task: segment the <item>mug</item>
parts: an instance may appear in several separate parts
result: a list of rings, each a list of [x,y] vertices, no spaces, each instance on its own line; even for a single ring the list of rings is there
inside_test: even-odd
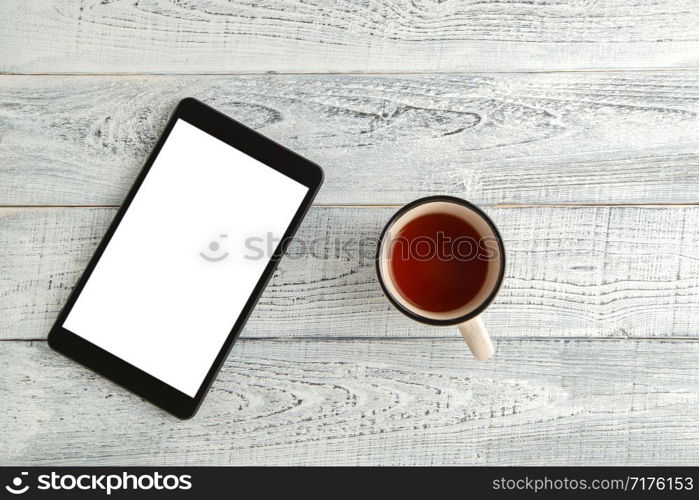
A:
[[[401,208],[387,223],[380,236],[376,256],[376,267],[378,279],[384,293],[392,304],[401,312],[412,319],[429,325],[440,326],[457,326],[475,358],[483,362],[494,355],[494,348],[480,315],[490,304],[497,294],[504,278],[505,264],[505,250],[499,231],[493,222],[481,209],[462,199],[450,196],[429,196],[415,201]],[[473,229],[472,234],[477,234],[480,247],[488,247],[493,251],[487,252],[475,251],[480,262],[478,268],[482,278],[479,282],[483,286],[474,287],[467,302],[449,310],[429,310],[421,307],[414,301],[409,300],[401,291],[395,277],[396,268],[390,264],[393,246],[407,226],[418,219],[425,221],[430,219],[421,217],[429,215],[453,216],[468,224],[462,227]],[[432,278],[428,275],[421,277],[424,284]],[[449,283],[458,287],[459,283]]]

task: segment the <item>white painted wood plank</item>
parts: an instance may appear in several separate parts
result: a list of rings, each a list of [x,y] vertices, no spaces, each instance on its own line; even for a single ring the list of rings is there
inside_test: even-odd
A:
[[[696,203],[699,198],[699,72],[674,73],[519,75],[446,75],[431,77],[268,76],[248,77],[0,77],[0,204],[120,204],[177,100],[193,95],[319,163],[326,170],[326,182],[317,200],[322,203],[404,203],[424,195],[446,192],[480,203]]]
[[[499,226],[507,245],[508,263],[504,287],[484,318],[494,337],[576,337],[585,336],[680,337],[699,336],[699,208],[501,208],[488,210]],[[247,337],[442,336],[458,338],[456,329],[430,327],[412,322],[393,309],[381,292],[374,273],[375,238],[396,208],[316,207],[311,210],[289,252],[268,287],[243,333]],[[44,338],[115,211],[104,208],[0,209],[0,338]]]
[[[497,340],[497,356],[487,364],[473,361],[460,339],[348,340],[242,340],[236,345],[196,418],[182,423],[49,350],[44,342],[0,342],[0,397],[4,403],[0,418],[0,464],[116,465],[120,464],[369,465],[457,464],[578,465],[696,464],[699,457],[699,366],[698,341],[577,340]]]
[[[0,28],[0,71],[25,73],[74,72],[252,72],[277,71],[303,72],[458,71],[504,71],[523,70],[696,67],[699,62],[699,9],[693,0],[639,0],[504,2],[489,0],[477,2],[444,2],[395,0],[358,2],[350,0],[235,2],[219,0],[176,2],[160,0],[117,1],[83,0],[4,0]]]

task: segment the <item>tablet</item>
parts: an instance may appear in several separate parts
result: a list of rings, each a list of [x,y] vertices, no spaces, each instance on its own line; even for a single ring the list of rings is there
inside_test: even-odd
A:
[[[48,335],[50,347],[179,417],[193,417],[322,183],[323,173],[319,166],[194,99],[188,98],[179,103],[143,168]]]

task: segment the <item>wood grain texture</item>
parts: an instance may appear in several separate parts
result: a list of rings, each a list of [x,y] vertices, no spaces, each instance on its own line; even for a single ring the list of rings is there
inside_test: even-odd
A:
[[[543,0],[535,2],[399,0],[311,0],[304,2],[269,0],[263,2],[214,0],[183,1],[163,0],[4,0],[0,29],[0,71],[26,73],[75,72],[253,72],[276,71],[301,72],[488,71],[695,67],[699,64],[699,9],[693,0]]]
[[[348,340],[296,340],[242,340],[236,345],[196,418],[182,423],[48,349],[45,342],[0,342],[0,397],[4,403],[0,418],[0,463],[16,465],[185,464],[403,465],[503,464],[586,465],[696,464],[699,457],[699,367],[699,341],[575,340],[498,340],[496,358],[484,364],[473,361],[460,339]]]
[[[620,337],[699,337],[699,208],[586,208],[502,208],[489,210],[505,238],[508,260],[505,283],[497,299],[485,314],[485,323],[494,337],[568,337],[591,336]],[[298,235],[262,297],[243,334],[248,337],[348,337],[442,336],[458,338],[456,328],[436,328],[414,323],[393,309],[380,290],[374,271],[375,239],[396,208],[316,207],[310,211]],[[104,208],[1,209],[0,215],[0,339],[43,339],[116,210]]]
[[[674,73],[599,74],[402,77],[270,76],[238,77],[0,77],[0,204],[120,204],[177,100],[193,95],[319,163],[327,173],[318,203],[404,203],[427,194],[454,194],[478,203],[692,203],[699,202],[699,72]]]
[[[505,236],[509,258],[505,287],[484,318],[497,343],[495,360],[475,363],[455,329],[434,329],[414,323],[393,310],[375,282],[373,241],[395,207],[315,207],[266,291],[196,419],[181,423],[49,350],[42,340],[116,210],[112,208],[0,208],[0,465],[40,464],[447,465],[461,464],[574,465],[695,465],[699,457],[699,334],[699,207],[500,207],[488,209]],[[481,204],[695,204],[699,202],[699,70],[699,4],[691,0],[541,0],[536,2],[397,0],[228,1],[224,0],[3,0],[0,27],[0,205],[119,205],[178,98],[195,96],[323,165],[327,179],[319,204],[400,204],[428,194],[453,194]],[[507,74],[502,71],[683,69],[679,72]],[[402,73],[398,75],[238,75],[239,73]],[[129,76],[122,73],[168,73],[172,76]]]

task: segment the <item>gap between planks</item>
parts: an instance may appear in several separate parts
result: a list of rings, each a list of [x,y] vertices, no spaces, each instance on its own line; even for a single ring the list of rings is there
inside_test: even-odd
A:
[[[601,337],[571,336],[543,336],[539,337],[517,336],[500,337],[495,339],[496,343],[509,342],[520,342],[524,341],[541,342],[572,341],[578,342],[623,341],[682,342],[692,342],[699,341],[699,336],[648,337],[627,335],[625,336]],[[280,341],[284,342],[293,341],[331,342],[342,341],[391,341],[404,342],[430,340],[447,340],[462,341],[458,336],[451,339],[447,337],[427,336],[396,337],[390,336],[292,336],[278,336],[272,337],[247,336],[236,339],[236,342],[243,341]],[[47,342],[47,338],[0,338],[0,342]]]
[[[537,70],[516,70],[512,71],[492,70],[436,71],[373,71],[369,72],[355,71],[342,72],[338,71],[276,71],[272,70],[266,71],[236,72],[225,71],[217,72],[159,72],[155,71],[149,72],[58,72],[54,73],[40,72],[0,72],[0,77],[6,76],[71,77],[93,77],[97,76],[112,77],[167,76],[294,76],[302,75],[307,76],[366,76],[451,75],[474,74],[490,74],[507,75],[528,74],[601,73],[643,73],[664,72],[673,73],[699,70],[699,66],[686,66],[688,67],[626,68],[598,68],[576,69],[561,69],[553,68]]]
[[[693,208],[699,206],[699,202],[693,203],[651,203],[647,204],[639,203],[542,203],[538,204],[530,203],[493,203],[478,204],[478,206],[486,208],[581,208],[599,207],[602,208],[608,207],[631,208]],[[49,204],[27,205],[0,205],[0,209],[35,209],[58,208],[111,208],[116,209],[121,207],[121,205],[111,204]],[[313,207],[328,208],[400,208],[406,204],[388,203],[384,204],[374,203],[313,203]]]

